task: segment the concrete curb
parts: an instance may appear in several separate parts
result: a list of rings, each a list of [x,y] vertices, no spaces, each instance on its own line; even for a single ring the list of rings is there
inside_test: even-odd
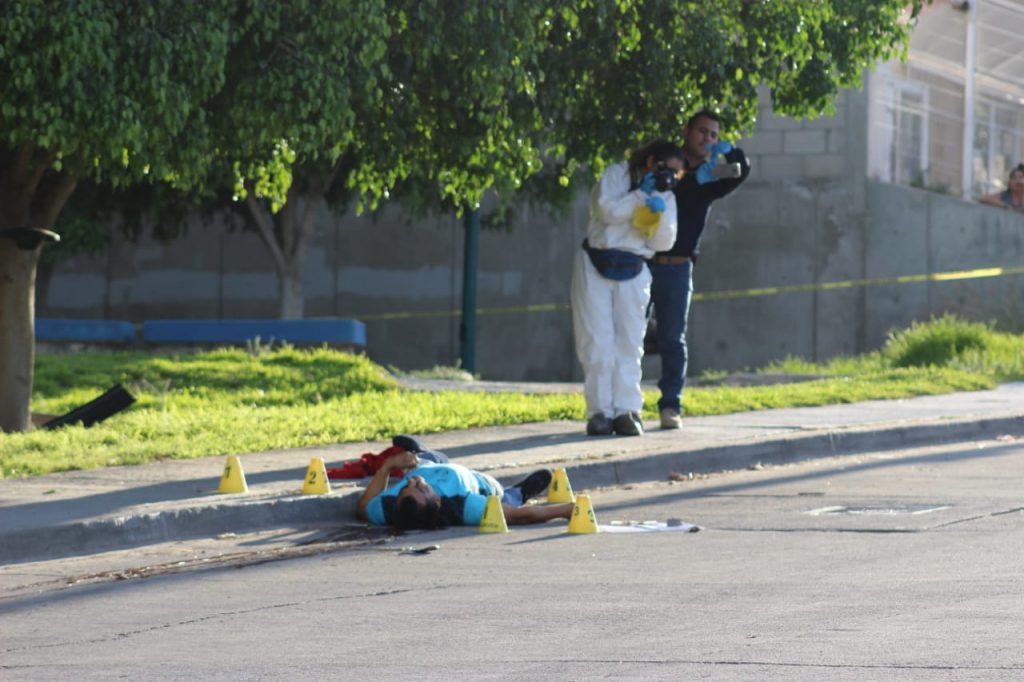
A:
[[[213,504],[98,519],[39,529],[17,531],[0,535],[0,563],[18,563],[115,550],[161,542],[208,537],[227,532],[249,532],[264,529],[337,522],[354,516],[361,487],[315,496],[289,493],[254,499],[219,499]],[[820,430],[810,433],[700,449],[653,452],[569,463],[571,483],[576,491],[595,487],[666,479],[670,473],[708,473],[747,468],[760,462],[774,464],[884,449],[897,449],[992,438],[1007,433],[1024,433],[1024,414],[978,419],[961,419],[878,428],[867,427]],[[517,477],[494,472],[504,484]]]
[[[23,530],[0,535],[0,563],[18,563],[109,551],[162,542],[208,537],[229,532],[248,532],[264,529],[338,520],[355,514],[358,490],[352,489],[326,495],[289,495],[242,501],[224,500],[214,504],[97,519],[38,529]]]
[[[884,449],[892,450],[992,438],[1009,433],[1024,433],[1024,414],[980,419],[953,420],[941,423],[916,424],[885,428],[860,428],[830,429],[806,435],[794,435],[696,450],[642,455],[625,460],[619,459],[580,463],[572,466],[571,482],[575,488],[582,488],[660,480],[667,480],[670,473],[711,473],[748,468],[759,463],[780,464],[831,456],[850,455]]]

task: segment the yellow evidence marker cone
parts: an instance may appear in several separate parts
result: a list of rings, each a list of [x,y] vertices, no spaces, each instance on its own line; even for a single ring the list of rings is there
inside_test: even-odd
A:
[[[547,492],[547,499],[548,503],[560,503],[575,502],[575,497],[568,479],[567,473],[564,468],[559,468],[554,471],[552,479]]]
[[[330,493],[331,491],[323,458],[313,457],[306,474],[302,491],[303,494],[323,494]]]
[[[568,532],[575,534],[587,534],[600,532],[589,496],[590,495],[583,494],[576,496],[576,503],[572,513],[568,527]]]
[[[490,495],[487,500],[484,512],[479,527],[479,532],[484,533],[505,533],[509,532],[499,496],[495,495]]]
[[[228,457],[220,482],[218,489],[218,493],[247,493],[248,489],[239,457],[233,455]]]

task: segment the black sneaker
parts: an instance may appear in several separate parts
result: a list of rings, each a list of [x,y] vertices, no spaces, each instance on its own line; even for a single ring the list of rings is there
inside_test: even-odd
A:
[[[553,476],[552,470],[547,468],[543,468],[532,473],[525,478],[510,487],[520,489],[523,503],[546,493],[550,486]]]
[[[596,413],[589,418],[586,428],[587,435],[593,436],[598,435],[611,435],[613,432],[613,426],[611,421],[602,413]]]
[[[630,412],[618,416],[613,420],[612,424],[615,434],[623,436],[638,436],[642,435],[644,431],[642,422],[638,413],[634,412]]]
[[[403,434],[392,437],[392,442],[393,446],[400,447],[409,452],[416,453],[421,452],[426,450],[416,438],[409,435]]]

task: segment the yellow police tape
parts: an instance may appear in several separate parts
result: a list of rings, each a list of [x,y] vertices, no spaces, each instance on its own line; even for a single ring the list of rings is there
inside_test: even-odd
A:
[[[990,268],[916,275],[910,275],[887,278],[864,279],[804,285],[797,285],[729,291],[698,293],[693,295],[693,300],[715,300],[761,296],[820,290],[830,290],[868,286],[899,284],[932,281],[946,281],[997,277],[1024,273],[1024,267]]]
[[[928,274],[909,275],[886,278],[861,279],[815,284],[793,285],[712,292],[696,293],[691,297],[693,301],[721,300],[816,291],[823,291],[861,287],[935,281],[946,281],[988,278],[1024,274],[1024,267],[995,267],[958,271],[952,271]],[[478,308],[475,313],[482,315],[547,312],[558,312],[567,310],[571,307],[567,304],[558,303],[500,308]],[[423,312],[399,312],[356,316],[358,320],[365,321],[460,316],[462,310],[446,310]]]

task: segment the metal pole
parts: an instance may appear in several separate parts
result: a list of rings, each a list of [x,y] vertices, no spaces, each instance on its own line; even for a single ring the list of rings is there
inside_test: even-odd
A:
[[[962,164],[962,198],[968,201],[972,199],[974,138],[975,128],[975,80],[976,58],[977,10],[977,2],[972,0],[967,8],[966,27],[964,103],[963,155]]]
[[[479,230],[479,207],[467,209],[464,221],[464,254],[462,300],[462,319],[460,328],[461,352],[461,368],[471,374],[475,374],[475,332]]]

